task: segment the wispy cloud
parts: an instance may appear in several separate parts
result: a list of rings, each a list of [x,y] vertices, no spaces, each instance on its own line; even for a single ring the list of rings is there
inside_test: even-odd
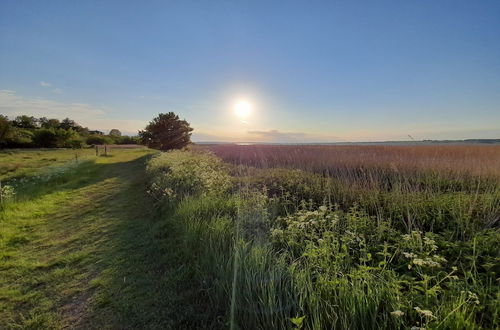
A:
[[[144,120],[118,119],[107,117],[113,110],[112,108],[81,103],[65,103],[43,98],[33,98],[22,96],[11,90],[0,90],[0,113],[13,117],[24,114],[37,117],[45,117],[62,119],[68,117],[76,121],[83,126],[87,126],[92,129],[96,129],[105,131],[114,128],[119,128],[123,133],[135,134],[148,123]]]
[[[40,81],[39,85],[45,88],[48,88],[53,87],[51,83],[44,81]],[[55,94],[62,94],[63,92],[63,90],[59,88],[54,88],[50,91]]]

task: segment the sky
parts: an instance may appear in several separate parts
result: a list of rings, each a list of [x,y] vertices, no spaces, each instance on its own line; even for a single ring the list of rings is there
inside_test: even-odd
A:
[[[115,127],[128,134],[135,134],[159,113],[173,111],[192,125],[194,141],[255,142],[321,142],[484,138],[500,138],[500,1],[421,0],[391,1],[221,1],[49,1],[1,0],[0,5],[0,113],[12,117],[22,114],[60,118],[70,117],[85,127],[107,131]],[[235,113],[235,104],[243,101],[252,109],[245,119]]]

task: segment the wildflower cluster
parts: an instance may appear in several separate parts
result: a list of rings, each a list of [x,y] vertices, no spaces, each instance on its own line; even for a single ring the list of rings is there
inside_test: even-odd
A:
[[[153,196],[159,200],[163,198],[172,199],[181,198],[190,195],[198,195],[217,194],[228,190],[231,185],[231,180],[223,163],[216,157],[208,153],[181,151],[170,151],[159,154],[151,160],[147,168],[147,172],[151,177],[151,183],[148,192]]]
[[[432,233],[427,233],[424,235],[418,231],[414,231],[410,234],[402,235],[403,240],[401,245],[403,249],[403,256],[409,260],[408,265],[408,269],[411,269],[415,266],[433,268],[438,268],[442,266],[442,264],[446,262],[445,258],[436,254],[438,248],[434,239],[431,238]],[[412,251],[410,252],[404,250],[406,250]]]
[[[0,188],[0,200],[2,200],[3,201],[13,197],[16,194],[15,191],[14,187],[10,185],[2,185]]]

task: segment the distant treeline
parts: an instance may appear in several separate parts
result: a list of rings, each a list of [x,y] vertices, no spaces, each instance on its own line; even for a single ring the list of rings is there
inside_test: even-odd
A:
[[[0,148],[33,148],[37,147],[44,148],[81,148],[90,145],[115,144],[138,144],[138,137],[122,136],[121,132],[117,129],[112,129],[107,135],[100,131],[95,130],[91,130],[76,123],[75,121],[68,118],[61,120],[43,117],[41,118],[36,118],[32,116],[23,115],[10,119],[6,116],[0,114]]]

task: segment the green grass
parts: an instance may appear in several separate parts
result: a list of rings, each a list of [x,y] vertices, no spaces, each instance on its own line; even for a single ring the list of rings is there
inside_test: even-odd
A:
[[[92,149],[78,149],[74,150],[62,149],[10,149],[8,150],[0,150],[0,181],[5,181],[14,178],[18,178],[32,175],[38,172],[39,170],[49,166],[56,166],[64,164],[70,160],[79,159],[85,159],[95,155],[95,151]]]
[[[418,190],[409,186],[371,189],[356,181],[346,184],[335,179],[298,170],[272,169],[232,168],[232,186],[222,190],[209,184],[227,177],[229,166],[197,166],[208,162],[213,156],[195,152],[177,152],[157,157],[147,166],[151,184],[158,205],[169,211],[161,220],[175,233],[177,251],[190,275],[187,280],[200,291],[199,301],[206,306],[201,323],[207,328],[258,329],[366,329],[399,328],[460,329],[499,328],[500,292],[498,284],[499,258],[497,246],[500,236],[496,223],[500,212],[498,182],[479,178],[476,190],[461,181],[459,190],[442,190],[439,179],[425,178],[427,183]]]
[[[19,167],[11,173],[11,178],[25,176],[24,180],[16,186],[17,195],[5,202],[0,211],[0,328],[222,329],[368,329],[425,327],[431,329],[457,329],[498,328],[500,305],[498,240],[499,189],[495,179],[473,178],[469,181],[457,179],[456,185],[443,184],[440,177],[419,176],[426,183],[413,186],[391,184],[401,176],[390,177],[391,185],[365,186],[355,178],[350,184],[333,178],[298,170],[232,167],[208,154],[180,151],[160,155],[151,160],[152,150],[116,150],[107,157],[90,157],[76,163],[71,158],[48,171],[44,164],[26,163],[29,170]],[[19,151],[17,161],[25,156]]]
[[[1,213],[0,228],[0,328],[52,328],[73,327],[96,328],[170,328],[182,321],[182,317],[190,308],[183,309],[181,296],[191,289],[179,282],[185,280],[181,271],[172,262],[174,248],[162,237],[161,232],[166,230],[158,218],[158,212],[150,206],[152,201],[145,195],[144,166],[151,152],[142,150],[114,150],[113,157],[100,157],[88,162],[84,162],[70,173],[65,173],[63,180],[53,179],[42,192],[37,191],[31,199],[28,191],[16,202],[7,203]]]

